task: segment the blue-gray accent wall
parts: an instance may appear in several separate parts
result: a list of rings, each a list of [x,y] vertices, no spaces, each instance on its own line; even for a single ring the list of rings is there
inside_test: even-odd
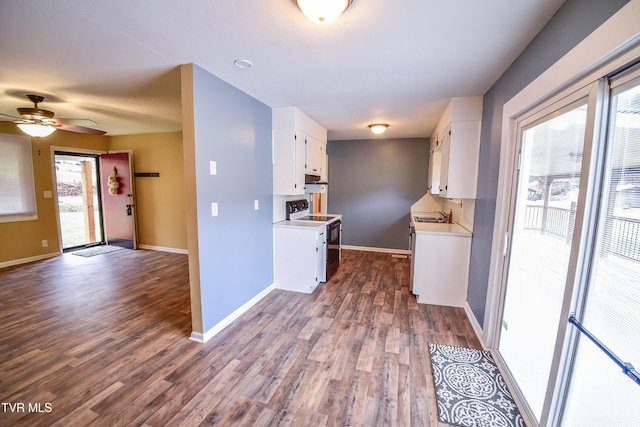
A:
[[[271,108],[194,64],[193,73],[197,215],[203,330],[207,331],[273,283],[272,184],[271,142],[272,128]],[[211,213],[211,202],[218,202],[219,216],[213,217]],[[217,162],[217,175],[210,175],[210,164],[212,160]],[[259,210],[254,210],[254,200],[259,200]]]
[[[409,215],[411,205],[427,192],[427,185],[429,138],[381,139],[328,141],[327,150],[329,161],[329,182],[328,205],[329,213],[343,214],[343,230],[342,241],[343,245],[393,249],[408,249]]]
[[[480,326],[484,321],[488,285],[499,171],[503,105],[551,66],[626,4],[629,0],[568,0],[557,12],[517,59],[484,96],[477,198],[475,207],[474,232],[472,243],[468,295],[468,302]]]

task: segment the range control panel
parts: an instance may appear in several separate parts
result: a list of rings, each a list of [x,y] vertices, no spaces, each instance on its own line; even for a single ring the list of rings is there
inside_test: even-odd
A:
[[[300,200],[288,201],[286,203],[286,219],[289,220],[292,213],[296,213],[308,210],[309,206],[309,202],[305,198]]]

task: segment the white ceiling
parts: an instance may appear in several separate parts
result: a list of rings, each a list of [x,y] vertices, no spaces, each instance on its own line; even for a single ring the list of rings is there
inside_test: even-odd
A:
[[[16,115],[16,107],[32,106],[24,95],[31,92],[47,96],[41,107],[55,111],[57,117],[92,119],[111,135],[181,130],[179,64],[194,63],[271,107],[294,105],[329,129],[329,139],[363,139],[372,137],[366,126],[377,121],[391,124],[384,138],[429,137],[450,97],[481,95],[488,90],[562,4],[565,0],[402,0],[355,0],[345,14],[333,24],[323,26],[308,21],[291,0],[13,0],[0,2],[0,113]],[[254,66],[248,70],[233,66],[234,59],[248,59]]]

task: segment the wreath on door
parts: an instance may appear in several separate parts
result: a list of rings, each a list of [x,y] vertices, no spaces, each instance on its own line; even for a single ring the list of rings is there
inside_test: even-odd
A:
[[[114,166],[112,169],[112,173],[108,178],[108,190],[109,194],[113,195],[117,195],[119,193],[119,189],[120,185],[118,180],[119,178],[117,174],[117,168]]]

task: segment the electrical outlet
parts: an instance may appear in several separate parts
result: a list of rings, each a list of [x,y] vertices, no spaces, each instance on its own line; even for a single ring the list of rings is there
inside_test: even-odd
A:
[[[217,202],[213,202],[212,204],[211,202],[211,212],[212,216],[218,216],[218,204]]]
[[[259,200],[255,199],[257,200],[254,200],[254,210],[257,210],[255,211],[259,210]]]
[[[48,247],[48,240],[42,240],[42,247]]]
[[[216,161],[210,161],[210,175],[217,175],[217,165]]]

